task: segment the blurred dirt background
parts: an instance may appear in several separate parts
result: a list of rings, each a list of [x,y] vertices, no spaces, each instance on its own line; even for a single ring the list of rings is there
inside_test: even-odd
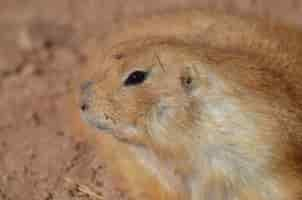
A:
[[[86,142],[73,139],[72,134],[68,126],[72,126],[67,116],[66,100],[70,92],[72,79],[78,76],[86,57],[83,47],[87,40],[105,33],[111,25],[123,18],[131,16],[137,16],[180,7],[207,7],[220,9],[232,13],[245,13],[253,15],[268,17],[298,26],[302,26],[302,0],[191,0],[85,0],[0,0],[0,200],[75,200],[101,199],[108,200],[127,199],[127,193],[119,188],[106,166],[93,147]]]

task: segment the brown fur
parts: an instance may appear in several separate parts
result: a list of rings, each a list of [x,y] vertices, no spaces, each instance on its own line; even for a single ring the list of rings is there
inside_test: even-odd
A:
[[[92,49],[89,67],[92,75],[89,79],[94,81],[90,88],[83,89],[82,100],[89,105],[89,110],[84,112],[86,120],[93,126],[97,126],[101,120],[100,113],[105,113],[117,130],[106,136],[97,135],[101,154],[112,164],[112,168],[126,180],[124,184],[133,199],[188,199],[219,200],[228,199],[257,200],[286,199],[296,200],[301,199],[302,189],[302,81],[302,34],[294,28],[262,22],[244,17],[235,17],[207,11],[193,10],[186,10],[177,12],[162,14],[129,22],[125,22],[110,34],[104,41],[95,43],[96,47]],[[132,89],[124,88],[122,81],[130,71],[142,66],[152,71],[152,81]],[[174,118],[162,118],[168,121],[163,127],[151,127],[149,119],[154,123],[152,112],[157,117],[161,101],[170,108]],[[219,114],[215,119],[215,106],[210,103],[217,100],[217,107],[221,104],[222,114],[230,117],[220,118]],[[193,81],[187,89],[182,88],[188,75]],[[118,129],[121,123],[133,126],[135,130],[123,128]],[[231,124],[220,124],[219,119]],[[210,162],[200,155],[209,156]],[[235,172],[239,164],[241,172]],[[209,106],[208,110],[201,105]]]

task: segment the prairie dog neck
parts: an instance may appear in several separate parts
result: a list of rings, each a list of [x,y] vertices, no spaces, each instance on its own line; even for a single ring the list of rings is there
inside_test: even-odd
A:
[[[224,199],[228,200],[235,199],[241,199],[245,192],[249,189],[249,195],[253,194],[253,190],[258,199],[276,200],[282,199],[279,193],[279,189],[273,175],[269,173],[269,162],[273,153],[271,144],[263,142],[260,135],[272,130],[266,130],[265,122],[270,116],[263,113],[258,113],[248,109],[248,105],[260,101],[250,97],[247,100],[239,96],[226,94],[225,90],[231,90],[234,88],[228,88],[228,83],[221,83],[225,88],[214,87],[208,94],[201,97],[201,102],[203,110],[202,117],[199,128],[201,133],[202,140],[197,154],[199,157],[197,166],[199,167],[199,174],[192,178],[192,199]],[[218,78],[212,77],[216,83],[222,82]],[[260,105],[266,106],[264,101]],[[200,186],[199,190],[193,189]],[[234,89],[240,90],[240,87]],[[271,121],[269,123],[277,123]]]

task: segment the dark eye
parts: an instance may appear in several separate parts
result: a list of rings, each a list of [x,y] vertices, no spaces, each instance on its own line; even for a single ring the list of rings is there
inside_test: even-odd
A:
[[[144,71],[135,71],[131,73],[126,80],[125,79],[124,85],[127,86],[135,85],[143,83],[146,79],[148,75],[148,72]]]
[[[191,77],[189,76],[185,77],[181,77],[181,82],[183,86],[187,88],[190,87],[193,81]]]

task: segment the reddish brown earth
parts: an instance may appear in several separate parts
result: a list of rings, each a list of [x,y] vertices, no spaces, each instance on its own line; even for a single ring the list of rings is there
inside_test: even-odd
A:
[[[266,1],[256,0],[166,0],[159,1],[139,0],[89,0],[85,1],[75,0],[0,0],[0,146],[0,200],[50,200],[127,199],[127,194],[117,187],[102,158],[97,155],[93,145],[75,140],[69,128],[73,126],[69,118],[66,100],[71,92],[71,81],[78,76],[86,57],[83,47],[87,40],[96,36],[100,36],[109,29],[112,24],[123,18],[135,15],[141,15],[178,7],[208,7],[222,9],[232,13],[248,13],[253,15],[268,16],[291,24],[302,25],[302,0],[285,1],[281,0],[270,0]]]

